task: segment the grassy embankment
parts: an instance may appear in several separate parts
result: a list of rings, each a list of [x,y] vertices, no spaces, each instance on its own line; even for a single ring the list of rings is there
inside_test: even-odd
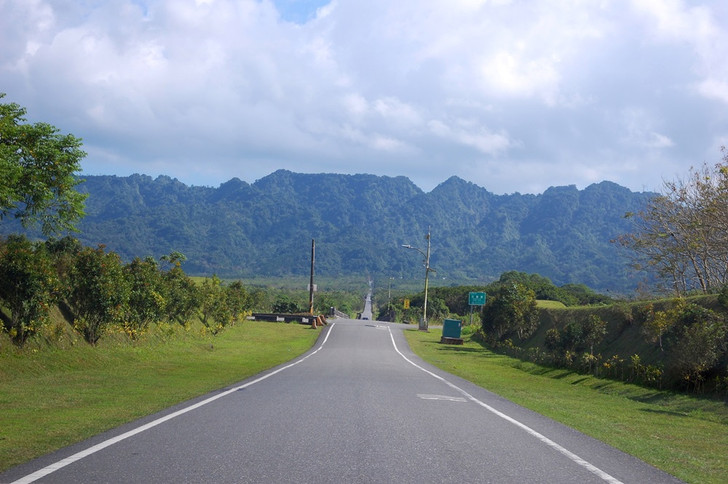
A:
[[[566,370],[552,369],[493,353],[467,336],[464,346],[441,345],[439,329],[425,333],[412,330],[405,332],[413,351],[428,362],[479,385],[510,400],[603,441],[688,482],[703,483],[728,483],[728,407],[722,402],[595,378]]]
[[[202,336],[196,331],[175,331],[148,335],[141,341],[131,343],[112,337],[102,339],[98,347],[92,347],[84,343],[68,344],[63,348],[29,346],[22,350],[14,349],[5,336],[0,342],[0,471],[175,404],[234,383],[300,355],[312,346],[319,333],[304,325],[246,322],[228,328],[215,337]]]

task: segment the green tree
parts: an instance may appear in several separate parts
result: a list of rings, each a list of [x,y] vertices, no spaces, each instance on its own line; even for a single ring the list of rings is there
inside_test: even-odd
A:
[[[137,257],[124,268],[126,277],[130,286],[128,309],[124,323],[124,329],[133,339],[146,331],[150,323],[162,320],[165,314],[165,301],[163,295],[163,280],[156,260],[151,257],[141,259]]]
[[[273,313],[287,314],[291,314],[296,313],[300,311],[299,306],[289,295],[285,294],[281,294],[277,296],[272,308]]]
[[[515,271],[510,271],[502,274],[499,280],[494,285],[503,285],[515,283],[519,283],[534,291],[536,299],[559,301],[569,306],[612,302],[609,297],[596,293],[583,284],[568,284],[558,287],[551,282],[551,280],[538,274],[531,274]]]
[[[267,291],[261,288],[253,288],[248,290],[249,307],[251,311],[259,310],[263,310],[263,308],[271,306],[267,302],[269,298],[269,295]]]
[[[15,103],[0,103],[0,219],[10,214],[21,220],[24,226],[39,223],[44,234],[48,235],[66,230],[74,230],[75,224],[83,215],[84,201],[86,196],[76,191],[75,187],[80,181],[74,175],[80,168],[80,161],[86,154],[81,149],[81,140],[69,134],[61,135],[58,129],[46,123],[27,124],[25,118],[26,110]],[[0,99],[6,96],[0,92]]]
[[[575,321],[570,321],[564,328],[560,336],[560,345],[563,352],[575,352],[583,346],[584,336],[584,329],[582,325]]]
[[[643,332],[649,342],[657,342],[661,351],[664,351],[663,344],[663,336],[677,323],[686,307],[686,302],[682,299],[677,299],[670,309],[663,311],[653,311],[651,307],[648,310],[646,318],[643,327]]]
[[[547,349],[551,351],[556,352],[561,349],[561,335],[557,328],[551,328],[546,331],[544,344]]]
[[[184,255],[175,251],[170,254],[162,257],[162,261],[167,263],[171,266],[167,271],[163,273],[163,297],[165,301],[165,318],[169,321],[175,321],[184,327],[192,317],[199,304],[199,291],[193,280],[185,274],[181,266],[182,262],[186,259]]]
[[[83,248],[82,244],[72,236],[67,236],[60,239],[49,239],[44,243],[55,268],[55,272],[59,279],[60,285],[57,295],[57,303],[59,308],[68,320],[72,320],[73,316],[68,302],[72,285],[73,277],[72,272],[76,262],[77,257]]]
[[[129,287],[123,271],[123,267],[120,257],[114,252],[106,252],[101,244],[97,249],[86,247],[79,252],[72,270],[71,286],[69,296],[69,304],[74,316],[74,327],[83,335],[87,342],[95,345],[109,325],[121,322],[125,313],[129,295]]]
[[[520,338],[525,338],[531,335],[537,327],[538,317],[534,291],[519,283],[512,283],[501,286],[489,295],[489,299],[484,308],[482,325],[484,331],[499,340],[514,333]]]
[[[701,309],[702,317],[690,324],[682,327],[677,339],[679,347],[672,352],[671,369],[676,372],[683,382],[697,391],[701,389],[707,374],[711,371],[725,353],[726,337],[728,333],[728,328],[725,321],[718,318],[714,313]]]
[[[228,304],[227,293],[220,280],[217,276],[213,275],[213,277],[205,279],[200,290],[200,319],[203,324],[212,334],[216,334],[225,327],[233,322],[233,313]]]
[[[721,306],[726,309],[728,309],[728,284],[726,284],[721,290],[719,294],[718,295],[718,301]]]
[[[590,314],[583,325],[583,338],[584,344],[588,346],[590,355],[594,356],[594,346],[602,342],[607,332],[607,323],[595,314]]]
[[[442,319],[446,318],[449,314],[449,309],[444,300],[439,298],[432,297],[428,297],[428,320],[433,320]]]
[[[232,322],[237,322],[251,309],[251,297],[246,290],[242,282],[238,280],[230,284],[226,288],[226,300],[232,316]]]
[[[10,236],[8,240],[0,244],[0,298],[10,310],[10,317],[5,326],[14,343],[20,346],[44,324],[48,321],[50,308],[55,300],[54,294],[58,287],[58,281],[50,259],[43,245],[31,243],[25,236]]]

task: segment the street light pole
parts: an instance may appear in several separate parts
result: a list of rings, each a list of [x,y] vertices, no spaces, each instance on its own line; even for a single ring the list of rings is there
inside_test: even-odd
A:
[[[420,249],[407,244],[402,246],[402,247],[415,250],[424,256],[425,274],[424,299],[423,310],[423,316],[419,326],[419,330],[424,331],[428,331],[427,310],[428,289],[429,283],[429,275],[430,271],[436,272],[430,268],[430,241],[431,237],[430,233],[430,229],[428,226],[428,232],[425,237],[427,241],[427,248],[425,253]]]

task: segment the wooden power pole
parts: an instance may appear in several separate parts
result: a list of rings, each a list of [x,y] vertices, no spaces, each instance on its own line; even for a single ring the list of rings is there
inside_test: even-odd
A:
[[[309,296],[309,312],[312,316],[314,313],[314,276],[315,254],[315,239],[312,239],[311,252],[311,268],[310,273]]]

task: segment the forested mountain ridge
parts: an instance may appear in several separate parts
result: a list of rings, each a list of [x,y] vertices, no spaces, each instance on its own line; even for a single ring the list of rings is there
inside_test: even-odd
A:
[[[300,174],[281,169],[251,184],[234,178],[216,188],[189,186],[167,176],[87,176],[78,190],[89,194],[86,204],[87,215],[79,225],[80,233],[75,236],[88,245],[104,244],[127,260],[137,256],[160,256],[176,250],[187,256],[186,272],[238,277],[270,275],[308,274],[311,239],[316,239],[316,272],[329,275],[369,274],[376,277],[417,277],[422,272],[421,255],[401,248],[402,243],[424,248],[428,225],[433,233],[431,266],[437,270],[437,277],[455,282],[467,280],[489,281],[510,270],[539,273],[558,284],[582,283],[599,290],[629,291],[638,280],[627,267],[626,253],[609,241],[631,229],[623,214],[638,211],[652,194],[634,192],[608,181],[579,190],[574,186],[553,187],[538,195],[523,194],[497,195],[454,176],[426,194],[407,178],[368,175]],[[19,227],[5,219],[0,225],[3,234],[17,231]]]

